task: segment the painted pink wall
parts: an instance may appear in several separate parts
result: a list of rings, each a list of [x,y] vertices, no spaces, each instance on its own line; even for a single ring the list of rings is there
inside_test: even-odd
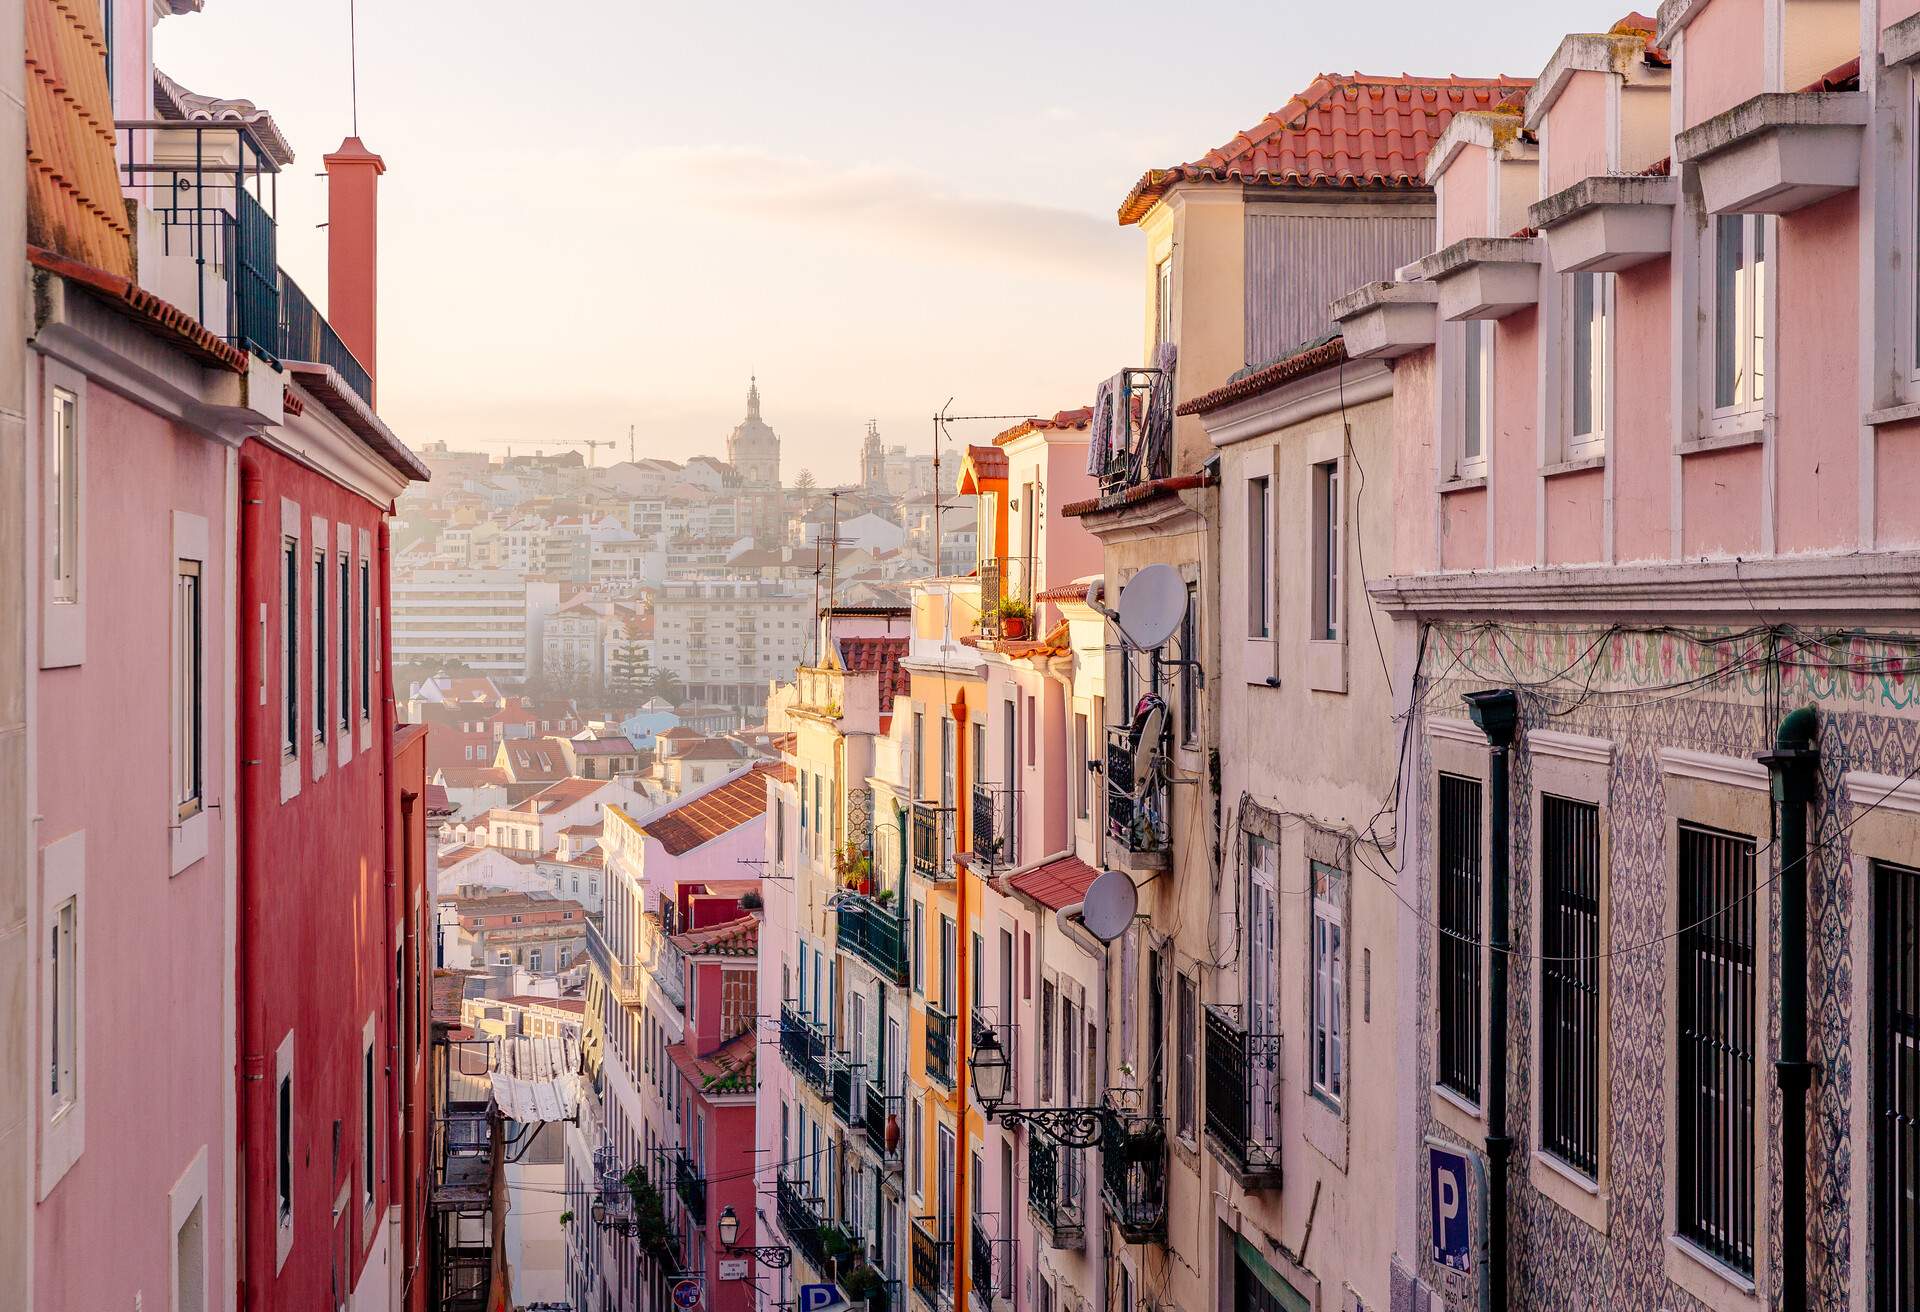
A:
[[[227,451],[94,383],[86,392],[85,663],[38,674],[38,845],[86,831],[81,960],[84,977],[84,1150],[37,1212],[34,1228],[38,1306],[75,1309],[129,1306],[133,1288],[162,1305],[171,1286],[168,1193],[202,1147],[206,1150],[208,1192],[205,1212],[210,1299],[233,1287],[222,1236],[230,1223],[222,1169],[231,1124],[223,1114],[231,1084],[222,1006],[232,984],[232,956],[224,941],[226,862],[220,810],[210,813],[208,856],[171,877],[171,703],[167,691],[171,660],[174,509],[206,517],[210,558],[202,575],[206,632],[206,798],[222,802],[227,765],[225,616],[232,601],[227,570]],[[84,1260],[88,1235],[104,1260]],[[41,387],[36,353],[29,387]]]
[[[1615,274],[1615,379],[1632,379],[1632,386],[1615,386],[1613,398],[1613,432],[1609,437],[1614,481],[1614,558],[1621,563],[1667,557],[1671,552],[1672,499],[1670,454],[1673,439],[1670,412],[1672,370],[1670,361],[1671,321],[1669,261],[1658,260]]]
[[[1587,177],[1609,171],[1608,144],[1613,129],[1607,111],[1607,86],[1614,74],[1588,71],[1574,72],[1546,116],[1544,157],[1547,175],[1542,195],[1551,195]]]
[[[1393,438],[1397,461],[1397,476],[1392,480],[1394,517],[1393,572],[1410,573],[1431,567],[1436,521],[1441,511],[1433,489],[1436,476],[1434,416],[1435,351],[1427,349],[1411,353],[1393,362]]]
[[[1876,444],[1876,469],[1880,488],[1920,488],[1920,420],[1902,424],[1884,426],[1879,429]],[[1920,546],[1920,495],[1878,497],[1876,525],[1876,545],[1885,548]]]
[[[1447,570],[1479,569],[1486,567],[1486,537],[1489,496],[1485,489],[1475,489],[1450,493],[1441,498],[1442,531],[1440,568]]]
[[[1780,417],[1774,435],[1778,497],[1776,549],[1784,554],[1849,547],[1859,541],[1858,376],[1858,352],[1849,348],[1858,338],[1858,194],[1849,192],[1780,219],[1778,229],[1779,350],[1775,384]]]
[[[1525,309],[1496,322],[1494,337],[1494,429],[1491,453],[1495,483],[1500,490],[1500,508],[1494,524],[1494,567],[1535,564],[1538,549],[1532,490],[1539,466],[1537,438],[1537,403],[1538,309]]]
[[[1758,554],[1761,544],[1762,491],[1763,463],[1761,449],[1756,445],[1691,454],[1683,458],[1681,483],[1684,512],[1681,553],[1687,557]]]
[[[1683,106],[1686,126],[1701,123],[1765,90],[1764,37],[1764,0],[1711,0],[1693,19],[1684,32]]]
[[[1604,469],[1590,469],[1546,479],[1545,495],[1546,561],[1550,564],[1589,564],[1604,560]]]
[[[1879,9],[1880,21],[1883,29],[1920,12],[1920,0],[1880,0]]]
[[[1484,148],[1468,146],[1458,151],[1438,180],[1437,186],[1440,196],[1441,234],[1440,247],[1466,237],[1488,235],[1490,226],[1488,210],[1488,154]]]

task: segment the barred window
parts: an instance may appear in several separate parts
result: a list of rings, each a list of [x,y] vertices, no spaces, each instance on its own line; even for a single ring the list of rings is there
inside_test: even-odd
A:
[[[1599,972],[1599,810],[1594,804],[1546,795],[1541,800],[1541,996],[1542,1146],[1547,1152],[1592,1178],[1597,1173]]]
[[[1477,1104],[1480,1096],[1482,1034],[1481,783],[1477,780],[1442,773],[1439,780],[1439,833],[1437,894],[1439,934],[1437,991],[1439,1014],[1439,1085]]]
[[[1683,1237],[1743,1274],[1754,1270],[1755,976],[1754,842],[1751,838],[1682,822],[1678,828],[1679,927],[1677,984],[1678,1228]]]
[[[1875,1308],[1881,1312],[1920,1306],[1920,1203],[1916,1203],[1916,1189],[1920,1189],[1920,870],[1878,862],[1874,863],[1876,947],[1874,1089],[1876,1115],[1873,1122]]]

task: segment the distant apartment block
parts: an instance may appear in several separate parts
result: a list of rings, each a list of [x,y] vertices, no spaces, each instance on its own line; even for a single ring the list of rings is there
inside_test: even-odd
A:
[[[475,673],[518,680],[528,674],[527,628],[528,584],[523,574],[508,570],[461,570],[435,569],[415,571],[410,577],[395,577],[392,584],[394,661],[403,669],[432,667],[456,661]]]

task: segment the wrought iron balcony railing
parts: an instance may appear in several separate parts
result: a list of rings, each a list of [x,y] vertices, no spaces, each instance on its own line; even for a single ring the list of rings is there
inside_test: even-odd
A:
[[[1018,865],[1018,821],[1020,793],[1010,786],[976,783],[972,791],[971,848],[974,860],[990,869],[1007,869]]]
[[[822,1274],[829,1274],[823,1235],[824,1222],[818,1209],[818,1200],[808,1196],[802,1183],[780,1174],[776,1183],[776,1214],[781,1228],[796,1249]]]
[[[1166,733],[1163,725],[1160,741],[1148,744],[1145,752],[1135,731],[1125,725],[1108,729],[1105,771],[1107,798],[1107,829],[1109,841],[1127,853],[1137,855],[1165,855],[1170,849],[1170,788],[1164,773],[1158,766],[1166,751]]]
[[[781,1010],[780,1025],[780,1046],[783,1060],[802,1080],[823,1093],[827,1089],[826,1040],[822,1032],[791,1003],[784,1003]]]
[[[850,1129],[855,1128],[854,1111],[855,1063],[852,1054],[836,1053],[829,1058],[827,1072],[829,1101],[838,1120]]]
[[[1156,367],[1128,367],[1114,376],[1107,396],[1121,422],[1114,423],[1107,458],[1099,474],[1101,499],[1114,497],[1139,484],[1167,477],[1171,472],[1172,448],[1171,407],[1172,379]],[[1165,414],[1164,432],[1153,423],[1157,405]]]
[[[931,801],[914,801],[912,813],[912,861],[915,874],[935,882],[954,878],[952,859],[954,848],[954,814],[952,808],[939,806]]]
[[[990,557],[979,560],[976,571],[980,584],[979,634],[990,639],[1032,637],[1034,620],[1031,611],[1033,599],[1032,560],[1026,557]]]
[[[950,1089],[955,1086],[954,1049],[955,1018],[929,1003],[925,1010],[926,1034],[926,1066],[928,1075]]]
[[[706,1223],[706,1182],[697,1172],[689,1155],[683,1150],[676,1150],[674,1167],[676,1192],[697,1226],[705,1227]]]
[[[1028,1213],[1039,1227],[1048,1245],[1056,1249],[1080,1249],[1085,1240],[1083,1150],[1062,1147],[1048,1135],[1037,1129],[1030,1134],[1028,1142]]]
[[[1282,1175],[1278,1094],[1283,1040],[1279,1034],[1248,1034],[1242,1027],[1238,1009],[1209,1005],[1205,1013],[1205,1122],[1208,1139],[1248,1188],[1278,1187]]]
[[[879,1081],[868,1081],[865,1086],[861,1120],[869,1150],[891,1165],[898,1165],[901,1157],[900,1146],[902,1131],[899,1119],[903,1104],[902,1096],[887,1094]],[[890,1120],[893,1126],[893,1143],[888,1145],[888,1126]]]
[[[928,1308],[939,1309],[949,1306],[952,1300],[953,1243],[949,1240],[941,1240],[919,1218],[910,1223],[909,1270],[914,1293]]]
[[[972,1295],[981,1312],[991,1312],[997,1287],[993,1246],[976,1216],[972,1221],[970,1229],[969,1263]]]
[[[282,270],[276,270],[278,290],[278,347],[280,358],[331,366],[363,401],[373,405],[373,388],[370,374],[295,282]]]
[[[881,902],[856,893],[838,893],[837,918],[838,945],[864,960],[885,978],[900,986],[907,982],[909,966],[904,926],[898,910],[890,902]]]
[[[1118,1142],[1108,1141],[1102,1152],[1103,1198],[1107,1212],[1126,1243],[1165,1242],[1166,1230],[1167,1143],[1163,1122],[1116,1109],[1112,1114],[1119,1130]]]

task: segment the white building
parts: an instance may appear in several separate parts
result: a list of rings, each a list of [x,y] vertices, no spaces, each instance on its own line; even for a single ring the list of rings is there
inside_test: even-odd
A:
[[[528,583],[521,573],[505,570],[429,569],[402,576],[396,573],[392,581],[392,642],[394,663],[399,667],[434,667],[453,660],[478,673],[516,680],[525,678],[528,671]]]
[[[755,580],[743,581],[670,582],[662,586],[655,600],[654,657],[659,671],[686,685],[689,698],[732,706],[759,705],[769,679],[789,679],[805,653],[813,601],[811,590]]]

